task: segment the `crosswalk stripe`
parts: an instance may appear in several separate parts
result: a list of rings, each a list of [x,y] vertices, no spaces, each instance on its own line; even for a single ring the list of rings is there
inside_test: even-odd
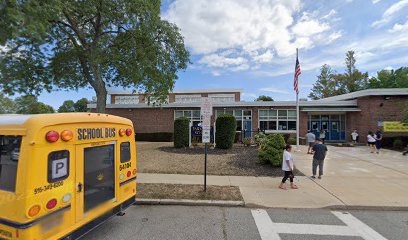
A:
[[[335,212],[334,210],[332,213],[342,221],[351,229],[359,234],[359,236],[366,240],[387,240],[387,239],[365,224],[349,213]]]
[[[257,210],[251,210],[252,215],[254,219],[259,232],[260,236],[262,240],[281,240],[278,233],[274,231],[274,230],[271,226],[273,223],[268,214],[265,210],[259,209],[255,209]]]
[[[260,209],[250,210],[255,221],[259,233],[262,240],[281,240],[279,234],[300,234],[317,235],[340,236],[359,236],[366,240],[388,240],[349,213],[332,212],[334,215],[346,224],[346,226],[336,225],[308,224],[286,223],[274,223],[269,216],[266,210]]]

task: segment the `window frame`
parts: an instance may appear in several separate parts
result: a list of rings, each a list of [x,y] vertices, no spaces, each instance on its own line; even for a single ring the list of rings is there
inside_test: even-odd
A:
[[[67,179],[70,175],[70,151],[68,150],[56,150],[58,151],[53,151],[48,154],[47,159],[47,179],[48,183],[53,183]],[[67,154],[67,174],[64,176],[58,178],[52,179],[52,162],[60,159],[51,159],[51,155],[56,153],[58,152],[66,152]]]
[[[125,142],[121,142],[119,146],[120,150],[119,148],[120,156],[120,162],[121,164],[126,163],[130,161],[132,157],[131,150],[131,146],[129,141]],[[128,144],[129,152],[129,159],[125,161],[122,161],[122,144]]]
[[[297,119],[293,117],[295,116],[289,114],[290,111],[294,111],[296,114],[296,109],[258,109],[258,125],[259,129],[268,133],[295,133],[297,129],[291,130],[289,128],[289,122],[295,122],[295,126],[297,121]],[[262,124],[263,125],[268,127],[269,128],[270,125],[275,125],[276,127],[275,129],[262,129],[261,126],[261,122],[267,122]],[[280,130],[279,127],[279,123],[281,122],[286,122],[286,130]],[[286,115],[281,115],[279,114],[285,111],[286,111]],[[270,124],[270,122],[274,122],[276,124]],[[262,116],[261,114],[262,111]]]

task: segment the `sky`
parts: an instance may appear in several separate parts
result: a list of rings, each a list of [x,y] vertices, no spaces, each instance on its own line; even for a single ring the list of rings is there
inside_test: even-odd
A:
[[[162,0],[162,18],[174,23],[179,27],[191,56],[191,63],[186,70],[178,73],[179,78],[176,82],[175,90],[217,88],[239,88],[243,90],[242,100],[253,101],[258,95],[270,95],[276,100],[294,100],[293,79],[297,47],[299,50],[299,59],[302,72],[299,79],[299,98],[306,98],[317,78],[320,67],[324,64],[329,64],[336,72],[343,73],[345,54],[349,49],[356,52],[357,68],[373,77],[381,69],[394,69],[408,65],[408,0],[272,0]],[[64,100],[75,100],[85,97],[91,99],[95,94],[92,89],[83,89],[77,92],[59,91],[41,94],[39,100],[56,108],[60,106]]]

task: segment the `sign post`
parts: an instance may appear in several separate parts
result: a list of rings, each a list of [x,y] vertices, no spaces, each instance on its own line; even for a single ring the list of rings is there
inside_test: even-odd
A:
[[[212,104],[209,98],[208,97],[204,97],[201,106],[202,126],[202,141],[205,145],[205,152],[204,173],[204,191],[206,191],[206,187],[207,167],[208,144],[211,140],[211,124],[212,108]]]

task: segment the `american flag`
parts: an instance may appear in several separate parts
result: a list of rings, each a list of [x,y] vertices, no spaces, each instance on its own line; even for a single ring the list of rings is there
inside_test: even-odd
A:
[[[295,70],[294,81],[294,89],[296,92],[297,95],[299,92],[298,87],[298,83],[299,79],[298,81],[299,76],[301,73],[300,65],[299,62],[298,58],[298,54],[297,53],[296,60]]]

